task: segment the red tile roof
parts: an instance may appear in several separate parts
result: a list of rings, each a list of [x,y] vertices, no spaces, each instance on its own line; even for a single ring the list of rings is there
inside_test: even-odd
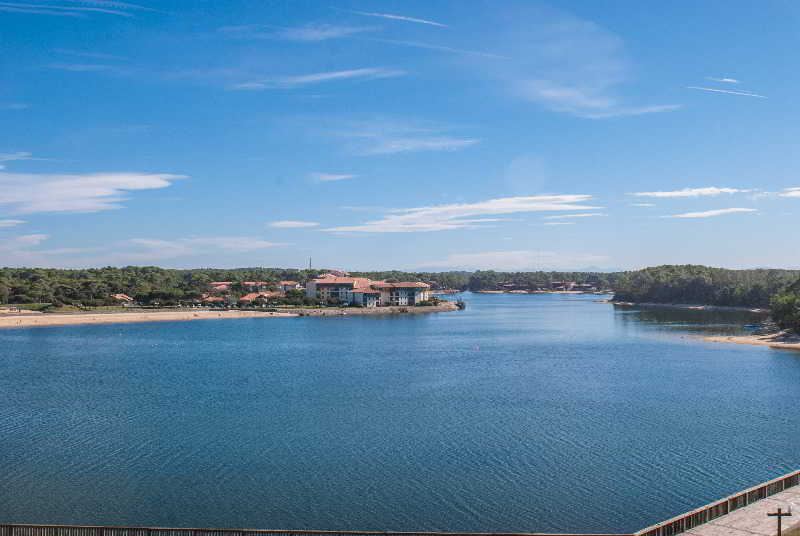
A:
[[[372,282],[369,278],[334,277],[325,277],[327,278],[316,279],[312,280],[318,285],[337,285],[341,286],[346,285],[350,285],[355,288],[369,287]]]
[[[378,282],[371,285],[375,288],[416,288],[429,289],[430,285],[426,283],[418,282],[402,282],[390,283],[382,282]]]
[[[260,292],[256,293],[250,293],[243,296],[238,301],[253,301],[260,297],[265,297],[263,298],[272,297],[278,297],[282,295],[277,292]]]

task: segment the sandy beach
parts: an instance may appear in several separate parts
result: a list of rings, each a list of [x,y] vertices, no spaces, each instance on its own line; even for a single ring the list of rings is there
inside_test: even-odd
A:
[[[437,306],[420,307],[340,308],[296,309],[276,312],[252,310],[227,310],[145,311],[139,311],[116,313],[54,313],[48,314],[25,312],[18,314],[0,315],[0,328],[17,328],[101,324],[167,321],[180,321],[241,318],[282,318],[304,316],[390,315],[395,314],[414,314],[453,311],[458,309],[454,303],[448,303]]]
[[[711,336],[701,337],[704,341],[756,345],[766,346],[777,349],[800,350],[800,335],[796,335],[785,332],[780,332],[763,335],[724,336]]]

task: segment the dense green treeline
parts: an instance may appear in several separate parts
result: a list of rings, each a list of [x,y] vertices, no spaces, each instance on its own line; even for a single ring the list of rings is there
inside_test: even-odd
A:
[[[202,293],[208,290],[208,284],[213,281],[252,281],[305,280],[318,275],[322,270],[299,270],[272,268],[204,269],[179,270],[154,267],[130,267],[119,268],[113,267],[74,270],[30,268],[0,268],[0,303],[44,303],[94,306],[113,303],[110,294],[121,293],[127,294],[143,304],[173,304],[183,300],[196,299]]]
[[[694,265],[666,265],[618,274],[614,283],[615,299],[621,301],[638,302],[699,304],[723,306],[735,306],[764,307],[769,306],[773,297],[797,281],[800,276],[800,271],[769,269],[733,270]]]

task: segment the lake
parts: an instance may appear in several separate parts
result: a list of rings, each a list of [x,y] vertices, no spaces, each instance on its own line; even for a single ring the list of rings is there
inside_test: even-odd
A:
[[[302,529],[597,532],[632,531],[800,467],[800,353],[752,346],[700,342],[696,335],[738,332],[761,317],[747,313],[624,308],[601,303],[592,295],[465,295],[466,311],[425,315],[222,320],[0,330],[0,522]]]

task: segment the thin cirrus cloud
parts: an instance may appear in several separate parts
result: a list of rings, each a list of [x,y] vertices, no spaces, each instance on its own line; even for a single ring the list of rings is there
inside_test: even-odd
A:
[[[0,170],[5,169],[5,164],[2,164],[2,162],[18,161],[23,160],[33,160],[32,153],[28,152],[17,152],[15,153],[4,153],[0,154]]]
[[[430,20],[407,16],[403,15],[383,13],[358,11],[353,10],[349,12],[351,13],[364,16],[381,18],[422,24],[440,27],[449,27],[446,24]]]
[[[663,102],[637,102],[621,93],[626,85],[633,81],[633,69],[624,41],[614,33],[588,20],[582,19],[560,10],[530,3],[515,9],[513,18],[499,10],[487,13],[480,24],[484,41],[492,44],[492,52],[506,59],[488,66],[484,63],[472,65],[476,73],[482,76],[489,73],[510,96],[538,105],[547,110],[586,119],[607,119],[629,116],[638,116],[675,111],[682,107],[681,103]]]
[[[290,89],[324,82],[353,79],[379,79],[403,76],[407,72],[397,69],[377,67],[315,73],[304,75],[271,78],[252,82],[241,83],[230,86],[234,89],[249,90],[278,89]]]
[[[412,232],[427,232],[475,228],[485,224],[502,221],[497,216],[519,213],[586,210],[598,209],[603,207],[582,205],[581,203],[591,200],[591,195],[547,195],[490,199],[480,202],[442,205],[390,210],[382,219],[370,221],[356,225],[327,228],[322,230],[329,232],[407,233]]]
[[[315,222],[304,221],[290,220],[284,220],[280,221],[269,222],[268,226],[276,228],[309,228],[319,226],[319,223]]]
[[[701,188],[685,188],[680,190],[670,191],[637,192],[627,194],[638,197],[665,198],[691,198],[705,196],[717,196],[723,194],[747,193],[753,191],[748,189],[707,187]]]
[[[609,256],[583,253],[578,254],[536,250],[513,250],[511,251],[497,251],[461,253],[451,253],[444,259],[422,263],[419,268],[436,268],[474,270],[527,271],[547,269],[578,269],[590,264],[602,264],[608,261]]]
[[[694,86],[687,86],[687,89],[702,90],[702,91],[718,93],[752,97],[766,99],[769,97],[749,92],[741,91],[728,90]]]
[[[231,37],[243,39],[278,39],[303,42],[314,42],[347,37],[357,34],[377,30],[375,26],[346,26],[326,24],[308,24],[300,27],[278,27],[267,25],[246,25],[221,27],[218,31]]]
[[[420,42],[377,38],[373,38],[368,41],[387,44],[445,52],[464,55],[498,59],[508,59],[507,57],[498,54],[481,51],[477,51],[446,46],[436,45]]]
[[[727,77],[706,77],[707,80],[724,83],[728,83],[737,84],[739,83],[739,80]]]
[[[207,253],[211,251],[242,252],[248,252],[266,248],[282,246],[287,244],[266,241],[255,237],[224,236],[220,237],[197,237],[174,239],[163,239],[135,238],[128,240],[129,244],[146,250],[141,253],[147,258],[151,258],[155,254],[172,257],[186,256]]]
[[[21,103],[12,102],[8,103],[0,103],[0,110],[22,110],[30,108],[30,105],[26,103]]]
[[[690,218],[688,219],[713,217],[738,213],[752,213],[757,211],[756,209],[748,208],[728,208],[724,209],[718,209],[699,212],[689,212],[675,215],[663,216],[665,218]]]
[[[22,224],[26,223],[26,220],[8,219],[0,219],[0,229],[7,228],[15,227]]]
[[[73,2],[73,5],[62,5],[19,2],[0,2],[0,12],[35,14],[68,17],[84,17],[91,14],[104,14],[125,17],[132,17],[131,10],[138,10],[155,11],[154,9],[130,3],[98,0],[89,0],[82,2]],[[91,5],[74,5],[78,3]]]
[[[632,203],[631,206],[638,207],[654,207],[657,206],[653,203]]]
[[[317,172],[311,173],[311,178],[318,181],[323,182],[333,182],[352,179],[358,176],[354,174],[340,174]]]
[[[5,193],[0,199],[0,206],[15,214],[54,213],[88,213],[123,208],[122,202],[127,199],[126,194],[131,191],[159,189],[168,187],[176,180],[187,177],[183,175],[158,173],[134,173],[54,174],[20,174],[0,172],[0,190]]]
[[[51,238],[47,234],[30,234],[0,240],[0,251],[8,265],[31,266],[51,266],[55,263],[65,267],[71,266],[76,267],[134,264],[153,264],[159,260],[204,255],[246,253],[286,245],[282,243],[270,242],[257,237],[247,236],[223,236],[178,238],[172,239],[150,238],[132,238],[97,247],[79,248],[38,249],[41,244]]]
[[[53,50],[60,54],[97,59],[114,60],[125,60],[126,58],[121,56],[98,52],[58,48]]]
[[[74,72],[93,72],[108,71],[114,69],[116,66],[105,64],[70,63],[55,63],[44,66],[49,69],[50,69]]]
[[[479,143],[480,139],[472,138],[456,137],[448,134],[449,127],[436,124],[407,121],[397,121],[376,119],[371,121],[350,122],[342,129],[333,133],[335,136],[346,139],[348,148],[351,153],[362,156],[381,155],[414,152],[439,151],[455,151],[467,148]]]
[[[602,217],[607,215],[604,213],[581,213],[577,214],[568,214],[558,215],[544,216],[543,219],[551,220],[564,219],[580,218],[593,217]]]

